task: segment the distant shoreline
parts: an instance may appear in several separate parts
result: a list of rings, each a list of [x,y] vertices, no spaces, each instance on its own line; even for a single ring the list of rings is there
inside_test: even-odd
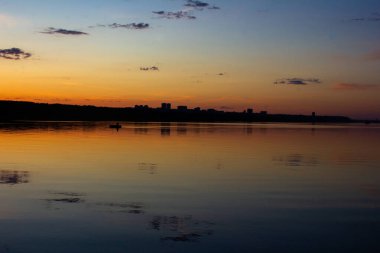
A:
[[[76,105],[52,104],[15,101],[0,101],[0,122],[31,121],[115,121],[142,122],[195,122],[203,123],[207,122],[212,123],[245,123],[249,122],[256,123],[368,123],[379,123],[379,121],[373,120],[356,120],[343,116],[324,116],[314,115],[267,114],[267,112],[261,112],[257,113],[252,111],[238,112],[226,112],[213,109],[203,110],[199,108],[191,109],[184,107],[176,109],[158,108],[151,108],[147,106],[141,106],[121,108],[88,106]]]

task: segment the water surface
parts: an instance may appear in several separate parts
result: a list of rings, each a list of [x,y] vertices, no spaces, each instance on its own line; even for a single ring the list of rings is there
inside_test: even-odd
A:
[[[343,125],[265,124],[223,124],[127,123],[118,131],[108,128],[108,123],[92,123],[74,122],[54,123],[0,124],[0,252],[219,252],[380,252],[380,148],[380,130],[379,126]]]

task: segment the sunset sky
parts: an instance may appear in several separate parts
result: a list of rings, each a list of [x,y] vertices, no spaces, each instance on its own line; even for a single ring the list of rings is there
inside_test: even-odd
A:
[[[56,103],[102,105],[120,107],[147,104],[155,108],[163,102],[192,107],[213,108],[231,111],[240,111],[252,106],[257,111],[266,110],[270,113],[296,113],[309,114],[313,111],[320,115],[342,115],[358,118],[380,118],[380,0],[210,0],[204,1],[168,0],[0,0],[0,99]]]

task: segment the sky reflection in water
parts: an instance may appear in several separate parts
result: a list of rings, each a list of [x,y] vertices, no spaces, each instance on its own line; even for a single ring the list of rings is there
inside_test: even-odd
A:
[[[380,244],[376,241],[380,234],[380,177],[378,144],[380,140],[380,128],[376,126],[324,126],[272,124],[257,125],[233,124],[140,123],[126,124],[117,132],[108,128],[108,123],[54,123],[6,124],[0,125],[0,201],[0,252],[375,252],[380,251]]]

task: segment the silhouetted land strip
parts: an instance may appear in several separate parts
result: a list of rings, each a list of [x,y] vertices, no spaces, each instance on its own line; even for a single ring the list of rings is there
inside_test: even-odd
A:
[[[315,122],[348,123],[358,122],[347,117],[341,116],[319,116],[272,114],[268,114],[264,112],[259,113],[235,112],[225,112],[212,109],[202,110],[200,108],[192,109],[173,109],[151,108],[147,106],[137,106],[133,108],[118,108],[89,106],[69,105],[11,101],[0,101],[0,121],[5,122],[20,120],[31,121],[123,121],[158,122],[162,121],[169,122]]]

